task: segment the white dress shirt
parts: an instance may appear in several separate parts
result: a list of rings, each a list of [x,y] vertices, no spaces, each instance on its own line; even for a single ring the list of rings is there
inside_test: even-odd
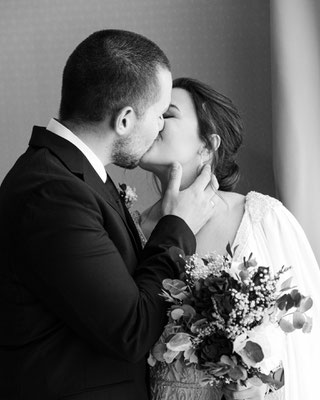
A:
[[[49,122],[46,129],[59,136],[63,138],[71,143],[79,149],[87,159],[99,176],[100,176],[101,180],[105,183],[107,179],[107,174],[103,164],[101,161],[91,149],[78,137],[67,128],[58,121],[52,118]]]

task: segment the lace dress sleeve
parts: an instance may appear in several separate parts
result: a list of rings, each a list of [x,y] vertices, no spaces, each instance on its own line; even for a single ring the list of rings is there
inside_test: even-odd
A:
[[[317,364],[320,357],[320,347],[319,343],[320,331],[320,270],[309,243],[303,230],[293,215],[277,200],[258,193],[253,192],[247,197],[246,212],[245,236],[242,241],[241,257],[252,251],[256,257],[257,261],[264,265],[268,265],[276,271],[284,265],[293,267],[289,272],[293,277],[293,282],[304,295],[312,296],[313,306],[308,314],[313,318],[313,327],[311,333],[304,335],[299,329],[285,336],[284,355],[283,359],[285,374],[285,384],[284,388],[286,400],[312,400],[318,397],[318,369]],[[280,390],[269,395],[266,399],[271,400],[281,399]]]

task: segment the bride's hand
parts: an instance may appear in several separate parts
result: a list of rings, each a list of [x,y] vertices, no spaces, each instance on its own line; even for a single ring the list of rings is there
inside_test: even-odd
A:
[[[248,384],[245,386],[237,384],[231,384],[224,386],[222,391],[224,395],[226,400],[264,400],[267,386],[264,384],[260,386],[255,386]]]

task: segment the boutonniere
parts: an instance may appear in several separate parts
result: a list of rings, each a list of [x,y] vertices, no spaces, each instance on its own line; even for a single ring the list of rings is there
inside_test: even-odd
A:
[[[125,204],[128,209],[131,208],[132,204],[136,201],[137,201],[138,197],[136,193],[136,189],[135,188],[131,188],[130,186],[123,183],[124,184],[119,184],[120,190],[119,189],[120,195],[120,197],[123,199]]]

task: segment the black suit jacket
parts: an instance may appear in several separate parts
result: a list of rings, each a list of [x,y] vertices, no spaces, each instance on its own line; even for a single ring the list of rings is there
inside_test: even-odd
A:
[[[178,277],[178,264],[181,250],[188,254],[195,252],[195,237],[183,220],[174,216],[166,216],[160,220],[143,251],[134,225],[126,210],[122,209],[81,152],[72,144],[43,128],[35,127],[26,153],[21,156],[6,177],[0,191],[0,398],[29,400],[68,399],[147,400],[146,367],[146,354],[161,333],[166,317],[166,306],[160,295],[162,279]]]

